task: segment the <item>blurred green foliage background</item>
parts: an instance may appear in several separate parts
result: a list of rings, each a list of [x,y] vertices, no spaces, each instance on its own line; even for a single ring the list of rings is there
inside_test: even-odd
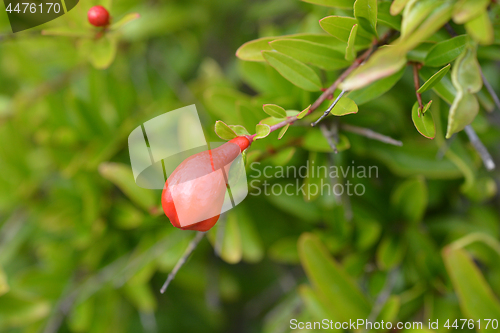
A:
[[[436,157],[445,140],[425,140],[413,127],[410,110],[416,98],[410,68],[394,88],[380,97],[361,105],[358,114],[343,117],[341,122],[370,128],[403,141],[403,147],[395,147],[343,132],[350,148],[333,157],[335,165],[378,166],[378,178],[350,180],[365,185],[366,193],[339,204],[333,196],[250,196],[240,205],[225,215],[204,239],[163,296],[158,290],[195,233],[173,228],[160,209],[160,192],[136,188],[130,168],[127,146],[128,133],[144,121],[168,111],[195,103],[201,116],[208,141],[221,141],[212,130],[216,119],[237,125],[246,109],[261,111],[262,104],[272,103],[300,111],[320,96],[320,92],[305,92],[284,79],[268,65],[241,61],[234,54],[244,42],[260,37],[302,33],[324,33],[317,21],[327,15],[353,13],[292,0],[250,1],[215,0],[151,1],[81,1],[73,11],[43,26],[11,35],[7,15],[0,12],[0,332],[287,332],[292,317],[303,321],[368,317],[385,285],[391,287],[377,318],[394,321],[476,318],[479,313],[500,318],[499,212],[500,200],[496,192],[499,171],[487,172],[463,132],[456,136],[445,157]],[[86,22],[86,12],[94,4],[104,4],[116,20],[135,11],[142,16],[116,32],[117,54],[107,70],[97,69],[87,60],[92,48],[76,36],[41,36],[41,29],[63,28],[73,32],[92,28]],[[261,161],[260,169],[268,165],[304,165],[308,160],[326,165],[329,154],[318,138],[302,142],[312,130],[305,126],[292,126],[283,140],[278,141],[276,132],[252,145],[247,159]],[[498,163],[499,115],[482,110],[472,125]],[[500,43],[478,48],[478,57],[484,72],[496,91],[500,91],[498,71]],[[442,139],[448,111],[447,104],[428,91],[433,101],[433,114]],[[445,266],[440,252],[448,243],[466,236],[467,252],[459,246],[445,248],[449,256]],[[324,81],[331,83],[341,71],[322,72]],[[448,38],[443,28],[434,38],[436,42]],[[269,182],[294,183],[295,179],[276,179]],[[483,97],[484,104],[493,107],[489,97]],[[481,241],[468,246],[467,239]],[[476,310],[468,308],[467,304],[476,304]],[[257,175],[249,168],[248,177]],[[306,183],[319,181],[308,177]]]

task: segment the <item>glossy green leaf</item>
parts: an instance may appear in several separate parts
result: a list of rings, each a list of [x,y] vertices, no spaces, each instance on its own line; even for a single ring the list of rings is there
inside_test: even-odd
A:
[[[140,14],[136,13],[130,13],[128,14],[127,14],[122,18],[115,23],[112,24],[110,28],[112,29],[110,30],[115,30],[120,28],[129,23],[135,20],[140,18]]]
[[[376,256],[378,266],[383,270],[389,270],[399,265],[402,261],[406,253],[406,246],[402,237],[394,236],[387,236],[381,242],[377,249]]]
[[[354,4],[354,0],[302,0],[302,1],[318,5],[329,7],[344,9],[350,9],[352,8]]]
[[[234,131],[238,136],[246,136],[250,135],[250,134],[247,129],[243,126],[239,125],[229,125],[230,129]]]
[[[266,124],[257,124],[256,127],[256,135],[254,139],[255,140],[261,139],[267,137],[270,133],[270,126]]]
[[[436,136],[436,129],[433,117],[431,112],[425,112],[419,111],[419,105],[416,101],[412,108],[412,115],[411,113],[412,120],[416,128],[420,134],[427,138],[432,139]],[[428,104],[426,111],[430,105],[432,101]]]
[[[216,133],[221,139],[226,140],[230,140],[237,137],[238,136],[235,131],[222,121],[218,120],[215,124],[215,131]]]
[[[340,52],[346,47],[336,38],[323,34],[310,34],[300,33],[302,34],[297,34],[272,37],[265,37],[247,42],[240,46],[236,52],[236,55],[239,59],[249,61],[265,61],[262,55],[261,51],[271,51],[272,49],[269,43],[276,40],[285,39],[299,39],[323,45],[335,49]]]
[[[447,74],[451,66],[449,63],[448,65],[444,67],[437,72],[428,79],[417,91],[418,93],[422,93],[427,91],[432,88],[438,83],[439,83],[442,78]]]
[[[377,14],[377,22],[394,29],[400,31],[401,29],[401,16],[397,14],[395,16],[391,14],[390,10],[391,8],[391,3],[389,2],[380,2],[378,3]]]
[[[484,320],[484,318],[500,318],[500,303],[498,299],[494,294],[481,272],[474,262],[464,249],[458,248],[445,247],[442,253],[446,268],[458,297],[460,303],[460,307],[464,315],[475,320]],[[486,331],[484,324],[480,332],[495,332],[498,331],[491,326]]]
[[[264,104],[263,107],[264,112],[271,116],[275,118],[286,118],[286,110],[281,107],[277,105],[273,104]]]
[[[456,90],[451,81],[451,78],[448,76],[444,76],[441,80],[434,85],[433,91],[437,93],[439,97],[440,97],[449,104],[452,104],[456,94]],[[429,80],[431,76],[435,74],[433,68],[427,67],[425,66],[420,69],[419,74],[424,80]]]
[[[355,45],[357,32],[358,28],[358,24],[355,24],[352,28],[349,37],[346,49],[345,58],[347,61],[351,62],[355,60],[356,58],[356,54]]]
[[[135,182],[131,167],[124,164],[114,163],[102,163],[99,167],[99,173],[105,178],[113,183],[132,201],[144,209],[149,212],[156,209],[157,199],[152,191],[139,187]]]
[[[343,116],[349,114],[357,113],[358,111],[358,107],[355,102],[351,99],[347,97],[342,97],[331,111],[331,115],[332,114],[336,116]]]
[[[315,236],[309,233],[303,233],[299,239],[298,246],[299,255],[303,267],[308,277],[315,289],[323,295],[340,319],[344,321],[350,319],[355,320],[359,318],[365,318],[370,312],[370,305],[350,276],[348,276],[339,264],[333,260],[321,241]]]
[[[486,10],[488,5],[490,4],[490,0],[459,0],[455,5],[453,11],[453,21],[458,24],[463,24],[479,16]]]
[[[341,85],[341,88],[348,91],[360,89],[376,81],[387,77],[401,70],[406,64],[405,54],[396,46],[389,46],[375,52],[368,60],[365,64],[356,69],[345,79]]]
[[[494,31],[493,26],[488,14],[488,10],[484,10],[481,15],[465,23],[465,27],[467,32],[474,40],[480,44],[485,45],[491,45],[494,41]]]
[[[413,222],[418,222],[422,221],[424,215],[428,204],[428,195],[429,197],[427,186],[423,177],[412,177],[399,185],[394,191],[391,198],[391,203],[406,221]]]
[[[465,48],[468,41],[468,35],[461,35],[456,37],[455,37],[436,44],[435,46],[430,49],[425,59],[425,66],[438,67],[448,64],[457,58],[461,54]]]
[[[390,14],[394,16],[399,14],[403,10],[406,5],[410,0],[395,0],[393,1],[392,1],[390,9]]]
[[[327,70],[334,70],[346,67],[350,65],[350,62],[345,60],[342,53],[339,52],[334,49],[323,44],[316,43],[305,40],[295,39],[282,39],[271,42],[270,44],[272,48],[278,51],[302,62]]]
[[[308,113],[311,106],[310,104],[308,107],[303,110],[298,114],[297,115],[297,119],[303,119]]]
[[[263,51],[263,55],[267,62],[281,74],[286,79],[298,87],[308,91],[316,91],[320,90],[322,86],[321,81],[316,72],[303,63],[288,56],[278,52]]]
[[[389,76],[379,80],[375,82],[364,88],[350,92],[347,96],[351,99],[358,105],[366,103],[382,95],[391,89],[402,77],[406,67],[403,67],[397,72]]]
[[[347,43],[350,34],[353,26],[359,22],[356,19],[351,17],[335,16],[329,16],[320,20],[320,24],[323,30],[343,42]],[[367,45],[371,43],[371,34],[363,29],[359,27],[358,33],[358,37],[357,42],[363,45]]]
[[[367,31],[371,32],[375,36],[377,36],[377,31],[376,27],[377,21],[377,0],[356,0],[354,7],[354,15],[357,20],[362,27]]]
[[[291,124],[287,124],[287,125],[283,127],[280,131],[278,136],[278,140],[281,140],[287,131],[290,125]]]

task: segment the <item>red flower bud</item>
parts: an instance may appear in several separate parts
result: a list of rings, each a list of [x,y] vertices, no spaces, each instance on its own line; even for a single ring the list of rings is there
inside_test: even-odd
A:
[[[165,213],[169,218],[172,225],[183,230],[190,230],[207,231],[215,225],[219,218],[224,202],[227,186],[226,180],[231,164],[241,151],[245,149],[250,145],[250,141],[245,137],[238,137],[217,148],[199,153],[191,156],[182,162],[172,173],[165,184],[162,195],[162,206]]]
[[[88,19],[89,23],[97,27],[103,27],[108,25],[109,23],[110,18],[109,13],[103,6],[93,6],[88,12]]]

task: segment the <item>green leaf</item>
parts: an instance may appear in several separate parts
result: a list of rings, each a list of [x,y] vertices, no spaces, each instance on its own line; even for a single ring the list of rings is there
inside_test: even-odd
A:
[[[479,104],[475,95],[474,94],[466,93],[459,91],[456,96],[450,108],[448,119],[448,123],[446,137],[447,139],[451,137],[451,135],[458,132],[462,130],[474,120],[479,111]]]
[[[347,67],[351,64],[343,58],[343,54],[332,48],[325,45],[304,40],[296,39],[282,39],[270,42],[270,46],[274,49],[293,58],[305,63],[327,70],[334,70]]]
[[[277,105],[273,104],[264,104],[263,107],[264,112],[271,116],[275,118],[286,118],[286,110],[281,107]]]
[[[390,14],[394,16],[399,14],[405,7],[406,5],[410,0],[394,0],[391,5],[390,10]]]
[[[291,124],[288,124],[282,128],[279,133],[278,140],[282,140],[280,139],[284,136],[288,129],[290,125]]]
[[[285,39],[300,39],[330,47],[340,52],[342,52],[345,47],[338,39],[324,34],[309,34],[302,33],[298,34],[288,35],[273,37],[266,37],[253,40],[243,44],[236,52],[236,55],[239,59],[249,61],[258,61],[263,62],[265,60],[262,55],[261,51],[272,51],[271,47],[269,43],[276,40]]]
[[[377,0],[356,0],[354,7],[354,15],[357,20],[362,27],[367,31],[371,32],[375,36],[377,36],[377,31],[376,27],[377,21]]]
[[[237,137],[238,136],[235,131],[222,121],[218,120],[215,124],[215,131],[216,133],[221,139],[226,140],[230,140]]]
[[[464,249],[459,248],[455,249],[449,246],[444,248],[442,254],[448,274],[456,291],[462,312],[467,317],[476,320],[482,320],[485,318],[500,318],[500,302],[496,297],[479,269],[471,258]],[[480,332],[497,332],[490,326],[487,331],[483,324]]]
[[[435,33],[444,25],[448,22],[451,16],[453,5],[452,3],[447,1],[424,0],[422,1],[417,1],[411,2],[417,4],[430,2],[438,6],[429,14],[426,13],[421,16],[426,18],[420,25],[413,25],[411,29],[416,29],[412,33],[408,33],[400,38],[397,43],[403,50],[408,51],[416,47]],[[407,16],[403,15],[402,30]],[[405,8],[405,12],[408,6]]]
[[[401,184],[396,188],[391,197],[391,204],[395,206],[397,211],[399,212],[404,219],[410,222],[421,222],[428,205],[428,191],[427,186],[423,177],[412,177]]]
[[[440,5],[440,1],[426,0],[422,0],[420,1],[410,1],[404,8],[402,24],[401,29],[401,34],[402,38],[406,38],[415,31],[418,27],[430,14],[434,10]]]
[[[417,91],[418,93],[422,93],[427,91],[432,88],[438,83],[439,83],[442,78],[447,74],[452,64],[448,64],[448,65],[444,67],[437,72],[428,79]]]
[[[343,116],[349,114],[357,113],[358,111],[358,107],[355,102],[351,99],[347,97],[342,97],[331,111],[331,114],[338,116]]]
[[[351,17],[333,16],[329,16],[320,20],[320,25],[324,31],[343,42],[347,43],[353,26],[359,22],[356,19]],[[363,29],[359,27],[357,42],[361,45],[369,45],[371,42],[371,34]]]
[[[354,101],[357,105],[361,105],[382,95],[391,89],[402,77],[406,67],[403,67],[397,72],[389,76],[377,81],[366,87],[361,89],[350,92],[347,96]]]
[[[430,49],[425,59],[425,65],[433,67],[439,67],[449,63],[456,59],[464,50],[468,41],[468,35],[461,35],[436,44],[435,46]]]
[[[92,40],[89,47],[89,60],[94,67],[98,69],[106,69],[111,65],[115,58],[118,44],[118,40],[116,36],[112,36],[106,33],[104,36],[96,40]]]
[[[401,70],[406,64],[405,54],[396,46],[389,46],[378,50],[371,56],[365,64],[356,69],[345,79],[341,85],[341,88],[348,91],[355,90],[365,87],[371,83],[389,76]]]
[[[315,152],[331,152],[332,150],[327,140],[323,135],[319,129],[310,129],[307,133],[303,140],[302,147],[310,151]],[[345,135],[341,134],[339,136],[339,142],[336,143],[337,150],[340,152],[346,150],[350,148],[350,143],[348,139]]]
[[[310,287],[304,284],[299,286],[299,293],[306,308],[311,315],[319,321],[323,320],[324,318],[328,318],[334,322],[339,321],[335,314],[335,309],[330,307],[326,299],[320,295]]]
[[[480,44],[485,45],[491,45],[494,41],[494,31],[493,26],[489,17],[487,10],[484,10],[481,15],[476,18],[465,23],[465,27],[467,32],[474,40]]]
[[[112,24],[110,28],[112,30],[116,30],[122,27],[128,23],[140,18],[140,14],[136,13],[130,13],[128,14],[127,14],[121,19],[115,23]]]
[[[286,79],[298,87],[308,91],[316,91],[320,90],[322,86],[321,81],[316,73],[316,72],[303,63],[288,56],[278,52],[263,51],[263,55],[267,62],[281,74]]]
[[[355,24],[352,28],[352,29],[349,36],[347,46],[346,48],[345,59],[350,62],[354,61],[356,59],[356,55],[355,44],[358,27],[358,24]]]
[[[379,4],[378,2],[377,22],[382,23],[382,24],[399,31],[401,30],[401,16],[397,14],[395,14],[395,16],[390,13],[391,3],[389,2],[380,2]]]
[[[352,8],[354,4],[354,0],[302,0],[302,1],[318,5],[342,9],[350,9]]]
[[[314,288],[323,296],[328,303],[330,308],[334,309],[340,320],[345,321],[354,320],[368,316],[370,312],[370,305],[352,279],[342,268],[338,263],[333,260],[324,246],[318,238],[312,234],[305,233],[300,236],[298,243],[299,256],[303,267]]]
[[[383,239],[377,249],[376,256],[377,261],[377,265],[383,270],[389,270],[399,265],[402,261],[406,253],[406,246],[404,242],[402,237],[392,236],[388,236]]]
[[[451,75],[453,84],[457,90],[463,90],[464,92],[477,93],[482,87],[483,83],[481,73],[481,68],[477,60],[476,53],[476,49],[472,45],[468,45],[466,48],[458,58],[452,70]]]
[[[439,97],[440,97],[449,104],[452,104],[456,94],[456,90],[451,81],[451,78],[448,76],[444,76],[440,81],[436,83],[432,89],[437,93]],[[435,74],[433,69],[425,66],[420,69],[419,74],[424,80],[428,80],[431,76]]]
[[[102,176],[116,185],[130,200],[149,212],[156,209],[157,200],[153,191],[142,188],[136,185],[132,171],[130,167],[124,164],[114,163],[101,163],[99,167],[99,172]]]
[[[250,135],[250,134],[247,129],[243,126],[239,125],[229,125],[230,129],[234,131],[238,136],[245,136]]]
[[[256,127],[256,136],[254,137],[254,141],[255,140],[261,139],[267,137],[270,133],[270,126],[265,124],[257,124]]]
[[[238,114],[240,121],[245,127],[252,128],[258,123],[259,123],[260,119],[259,115],[261,114],[260,107],[256,106],[250,105],[244,101],[236,101],[236,113]]]
[[[297,119],[303,119],[308,113],[311,106],[310,104],[309,106],[302,111],[298,114],[297,115]]]
[[[458,0],[454,7],[453,14],[453,21],[457,24],[463,24],[481,15],[487,8],[491,1],[489,0]]]
[[[419,112],[419,107],[418,102],[415,102],[412,109],[412,120],[417,130],[421,134],[425,137],[433,140],[436,134],[436,130],[433,118],[431,112]],[[431,100],[425,108],[426,111],[432,102]]]
[[[32,297],[28,297],[15,294],[12,291],[2,296],[0,304],[0,312],[2,315],[0,318],[0,324],[2,328],[9,327],[19,327],[28,325],[47,317],[50,313],[51,306],[49,302],[47,301],[32,299]]]

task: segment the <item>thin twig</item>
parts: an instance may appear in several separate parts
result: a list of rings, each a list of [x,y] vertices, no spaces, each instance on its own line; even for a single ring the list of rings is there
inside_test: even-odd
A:
[[[167,279],[160,290],[161,293],[163,294],[166,290],[170,283],[175,277],[177,273],[183,265],[184,265],[188,258],[195,249],[205,234],[204,232],[197,232],[196,236],[193,239],[189,244],[185,251],[183,255],[178,261],[171,272],[168,276]]]
[[[415,91],[416,95],[419,106],[419,110],[422,110],[423,110],[423,105],[422,98],[420,93],[418,93],[418,89],[420,88],[419,77],[419,64],[417,63],[413,63],[413,72]],[[419,111],[419,115],[420,115],[420,111]]]
[[[380,141],[389,144],[397,146],[401,146],[404,144],[400,141],[376,132],[370,129],[347,124],[342,124],[341,126],[345,131],[353,133],[364,136],[368,138]]]
[[[495,170],[496,166],[491,156],[484,145],[479,138],[473,128],[469,125],[465,127],[465,131],[468,136],[471,143],[479,154],[487,170],[490,171]]]
[[[328,108],[315,122],[311,123],[312,128],[313,127],[317,125],[320,121],[330,114],[331,111],[336,105],[342,97],[345,94],[346,90],[342,90],[340,94]]]
[[[323,135],[327,140],[328,143],[336,155],[338,152],[338,151],[334,137],[334,132],[329,130],[325,124],[321,124],[320,127],[321,130]]]
[[[309,115],[319,107],[329,96],[334,94],[335,91],[340,84],[350,73],[361,65],[370,56],[377,46],[385,43],[392,35],[393,31],[391,30],[384,36],[378,41],[374,41],[371,46],[348,67],[335,81],[331,86],[324,91],[316,101],[312,104],[307,113],[306,116]],[[285,126],[293,123],[298,119],[297,116],[292,116],[281,122],[270,127],[271,131],[272,132]],[[257,134],[247,136],[247,137],[251,143]]]
[[[480,69],[481,76],[484,84],[489,93],[493,100],[496,106],[500,111],[500,100],[498,96],[489,82],[484,75],[482,69]]]
[[[368,317],[367,322],[374,322],[377,318],[382,310],[385,304],[390,296],[396,282],[397,275],[398,271],[397,269],[392,269],[388,274],[386,282],[382,290],[378,296],[373,307],[371,312]]]

